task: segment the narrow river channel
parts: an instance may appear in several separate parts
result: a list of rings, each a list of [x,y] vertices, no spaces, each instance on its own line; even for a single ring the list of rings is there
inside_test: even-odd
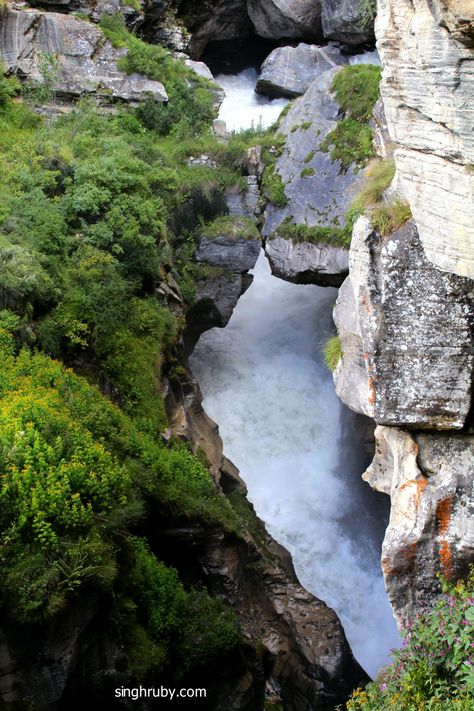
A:
[[[336,610],[342,622],[355,656],[372,677],[388,660],[389,649],[399,645],[399,638],[385,591],[380,566],[380,547],[387,518],[388,499],[371,491],[360,477],[368,461],[356,415],[345,408],[336,396],[331,375],[324,364],[322,354],[324,344],[333,331],[332,310],[337,294],[335,289],[290,284],[272,276],[263,251],[254,270],[254,283],[239,302],[227,328],[208,331],[201,337],[191,358],[191,366],[201,386],[206,411],[218,423],[226,454],[238,467],[248,487],[250,499],[272,535],[291,552],[299,579],[305,587]],[[235,76],[217,78],[228,94],[220,118],[232,117],[231,129],[238,130],[260,122],[267,126],[275,120],[284,103],[263,101],[253,93],[256,75],[252,69]]]

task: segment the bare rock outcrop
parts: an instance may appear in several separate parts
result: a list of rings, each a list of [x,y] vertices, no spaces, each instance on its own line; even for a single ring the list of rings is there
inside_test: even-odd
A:
[[[288,46],[275,49],[263,63],[256,87],[256,92],[272,97],[283,97],[294,98],[305,93],[312,81],[329,69],[346,64],[348,60],[337,47],[329,45],[325,47],[301,43],[296,47]]]
[[[363,477],[373,488],[391,495],[391,514],[382,549],[382,567],[389,597],[398,623],[402,627],[419,611],[430,608],[440,591],[437,573],[454,580],[466,576],[470,562],[474,562],[474,435],[408,433],[398,428],[376,427],[376,454],[373,462]]]
[[[384,68],[381,90],[390,133],[398,146],[395,157],[402,188],[409,202],[427,258],[439,268],[463,276],[474,277],[474,171],[474,132],[474,5],[468,0],[456,0],[448,3],[441,0],[379,0],[376,24],[377,44]]]
[[[347,209],[360,189],[363,178],[363,171],[358,171],[356,166],[351,166],[345,171],[339,161],[333,161],[329,153],[320,149],[324,138],[336,127],[340,109],[338,102],[330,95],[330,89],[336,69],[330,69],[313,81],[304,95],[295,101],[280,125],[279,132],[285,136],[285,145],[281,155],[277,160],[275,170],[282,180],[287,200],[285,208],[269,204],[265,211],[264,236],[270,235],[288,217],[296,224],[304,224],[310,227],[344,225]]]
[[[325,38],[339,41],[352,45],[364,44],[374,39],[373,19],[367,17],[362,0],[323,0],[322,5],[322,25]]]
[[[274,237],[266,241],[265,252],[270,264],[272,274],[289,282],[299,284],[314,284],[322,286],[340,286],[348,273],[349,263],[348,250],[342,247],[336,247],[323,243],[315,244],[308,242],[294,242],[290,239],[279,237],[277,231]]]
[[[321,0],[248,0],[248,13],[258,35],[266,38],[275,39],[290,38],[294,39],[315,40],[322,39],[321,16]]]
[[[350,255],[350,277],[336,304],[335,319],[339,327],[343,356],[334,374],[338,395],[353,409],[374,418],[377,424],[423,429],[458,429],[463,427],[470,408],[474,359],[472,344],[472,333],[474,317],[474,284],[471,280],[438,270],[426,259],[415,225],[410,222],[386,238],[380,238],[366,218],[360,218],[354,229]],[[365,364],[365,379],[361,366],[362,360]]]
[[[42,81],[41,70],[41,56],[52,55],[57,58],[58,70],[54,78],[54,88],[59,98],[70,100],[85,94],[93,94],[102,105],[109,105],[119,100],[134,105],[149,94],[160,102],[168,99],[164,86],[158,81],[153,81],[140,74],[128,75],[118,69],[117,62],[128,50],[114,48],[97,26],[68,15],[25,10],[20,11],[10,10],[0,14],[0,60],[4,62],[8,71],[33,81]]]

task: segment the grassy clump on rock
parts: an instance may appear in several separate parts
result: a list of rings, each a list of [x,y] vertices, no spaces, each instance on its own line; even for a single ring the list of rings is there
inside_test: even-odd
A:
[[[284,239],[288,239],[296,243],[308,242],[314,244],[327,244],[332,246],[348,248],[350,246],[351,232],[348,228],[333,227],[325,226],[317,226],[309,227],[304,224],[294,224],[287,218],[275,231],[269,239],[273,239],[280,237]]]
[[[328,339],[324,347],[323,356],[324,354],[324,361],[328,369],[332,372],[334,371],[339,361],[342,356],[342,352],[341,343],[339,337],[335,335]]]
[[[372,137],[372,132],[368,123],[374,106],[379,96],[379,86],[381,75],[381,68],[374,65],[359,64],[343,67],[335,76],[331,87],[344,114],[344,118],[339,122],[335,129],[328,134],[321,145],[321,149],[330,152],[331,159],[340,161],[344,169],[348,169],[351,164],[361,165],[369,158],[373,156]]]
[[[203,227],[200,232],[201,236],[210,239],[215,239],[219,237],[225,237],[237,240],[237,239],[260,240],[260,234],[254,221],[250,218],[242,216],[234,216],[224,215],[218,217]]]

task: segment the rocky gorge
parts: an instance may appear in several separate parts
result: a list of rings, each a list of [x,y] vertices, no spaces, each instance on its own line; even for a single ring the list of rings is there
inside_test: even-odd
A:
[[[126,456],[118,450],[144,498],[144,512],[109,537],[117,555],[115,583],[95,587],[86,552],[72,563],[47,552],[54,569],[67,569],[65,600],[53,615],[27,619],[8,611],[1,632],[0,697],[5,708],[81,709],[91,694],[106,708],[155,708],[151,703],[113,702],[113,689],[122,685],[169,683],[207,685],[210,696],[195,708],[305,711],[336,708],[368,677],[353,655],[337,613],[301,586],[289,553],[271,537],[249,501],[246,486],[223,446],[217,427],[203,409],[200,388],[189,368],[189,357],[203,332],[228,325],[241,296],[249,289],[262,246],[274,276],[294,284],[339,287],[334,317],[339,339],[333,374],[337,394],[350,409],[370,419],[347,435],[366,444],[375,425],[375,455],[362,478],[375,490],[390,498],[390,518],[383,542],[381,565],[391,606],[400,628],[436,602],[442,588],[437,573],[452,581],[465,578],[474,559],[472,405],[474,292],[470,264],[474,208],[472,162],[474,16],[468,2],[379,0],[374,33],[382,67],[381,100],[377,101],[380,70],[373,48],[372,7],[363,2],[219,0],[211,6],[207,2],[51,3],[0,3],[0,55],[8,82],[19,81],[34,89],[32,107],[50,123],[58,116],[74,123],[77,100],[124,126],[142,164],[123,180],[125,196],[150,168],[150,196],[162,190],[158,203],[143,202],[141,213],[163,217],[160,227],[140,223],[134,202],[100,213],[119,180],[112,171],[99,187],[92,186],[87,167],[74,165],[85,156],[79,124],[68,133],[75,157],[56,138],[41,137],[41,170],[53,171],[37,187],[54,206],[66,195],[61,215],[72,224],[70,251],[106,249],[106,258],[91,250],[75,267],[80,277],[63,276],[48,296],[21,300],[11,288],[8,271],[2,272],[2,307],[16,313],[24,325],[14,327],[15,349],[31,347],[60,359],[149,431],[148,410],[143,417],[138,373],[131,385],[118,375],[133,346],[130,334],[106,357],[120,330],[101,344],[100,330],[87,342],[91,306],[77,297],[86,268],[105,269],[85,288],[107,283],[106,271],[117,259],[128,282],[131,311],[150,299],[173,318],[162,352],[152,360],[154,411],[163,406],[164,420],[151,425],[163,448],[186,445],[213,484],[191,513],[184,507],[185,479],[156,502],[145,473],[151,457],[137,454],[139,435]],[[138,536],[154,558],[175,571],[186,594],[202,601],[190,616],[220,631],[225,612],[210,613],[212,604],[224,604],[235,616],[239,637],[221,651],[217,642],[206,643],[206,631],[191,630],[202,659],[173,678],[170,669],[181,654],[173,621],[160,621],[153,632],[152,604],[175,608],[161,581],[152,593],[134,587],[122,571],[140,562]],[[244,145],[215,116],[223,97],[203,59],[216,75],[226,63],[237,67],[239,54],[259,68],[255,101],[291,99],[273,130],[265,131],[257,118]],[[195,124],[215,121],[212,142],[188,127],[172,133],[185,109],[186,91],[201,98],[207,90],[212,110],[196,117]],[[19,218],[5,198],[5,214],[0,210],[0,245],[6,264],[21,243],[15,231]],[[133,243],[140,233],[141,249],[149,249],[147,238],[153,233],[161,261],[142,267]],[[393,161],[396,172],[370,198],[364,197],[376,171]],[[143,306],[133,337],[146,353],[151,318]],[[28,246],[27,262],[41,280],[49,258]],[[53,326],[39,327],[53,306],[54,329],[63,328],[59,346],[52,348]],[[132,237],[118,237],[127,210],[133,214]],[[122,628],[130,616],[138,623],[131,642]],[[61,300],[62,281],[74,283],[69,302]],[[153,146],[135,138],[149,131],[160,137]],[[21,175],[8,188],[16,197],[24,189]],[[146,46],[164,51],[155,68]],[[159,644],[171,634],[168,653],[145,644]],[[206,508],[215,498],[224,515]],[[347,76],[353,103],[345,104]],[[20,590],[30,589],[20,573]],[[369,103],[354,100],[370,93]],[[144,567],[136,580],[148,579]]]

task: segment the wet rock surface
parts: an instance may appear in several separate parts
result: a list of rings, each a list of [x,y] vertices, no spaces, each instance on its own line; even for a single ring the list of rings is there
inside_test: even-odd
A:
[[[10,10],[2,13],[0,25],[0,58],[10,72],[33,81],[41,81],[40,62],[42,55],[53,55],[57,57],[58,71],[54,81],[54,88],[60,98],[70,100],[85,94],[94,94],[100,103],[108,106],[115,101],[123,101],[133,105],[149,95],[162,102],[168,99],[164,86],[160,82],[151,80],[139,74],[128,75],[117,68],[117,61],[126,54],[126,49],[114,49],[97,26],[68,15],[24,10],[20,11]]]
[[[283,97],[294,98],[305,93],[312,81],[325,71],[348,62],[337,47],[331,46],[321,47],[301,43],[296,47],[288,46],[275,49],[263,63],[256,87],[257,92],[272,97]]]
[[[366,218],[360,218],[355,227],[350,252],[350,275],[357,315],[356,322],[350,312],[354,305],[346,286],[336,306],[335,319],[339,326],[345,364],[340,364],[335,372],[336,388],[341,399],[353,409],[373,417],[378,424],[426,429],[458,429],[462,427],[470,410],[473,366],[472,333],[474,313],[474,285],[472,281],[436,269],[425,257],[416,228],[412,221],[383,240],[376,234]],[[366,363],[367,388],[362,382],[361,359]],[[357,403],[356,392],[364,399]],[[350,376],[354,363],[354,381]],[[360,351],[356,350],[360,335]]]

